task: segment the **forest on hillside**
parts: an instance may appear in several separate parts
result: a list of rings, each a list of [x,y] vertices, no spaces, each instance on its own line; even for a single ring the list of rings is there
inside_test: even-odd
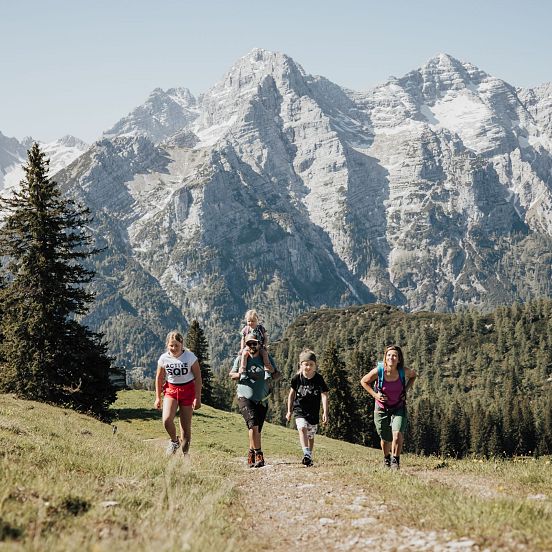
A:
[[[290,378],[297,370],[299,353],[306,346],[318,354],[320,371],[330,379],[330,416],[339,427],[331,426],[321,431],[362,445],[380,446],[372,421],[373,401],[358,382],[382,357],[384,346],[393,343],[402,346],[406,365],[416,370],[418,377],[408,397],[409,426],[405,441],[405,450],[421,454],[461,457],[471,454],[483,457],[552,454],[552,301],[544,299],[497,309],[487,315],[471,309],[452,314],[422,312],[409,314],[388,305],[374,304],[337,309],[321,309],[300,315],[287,329],[281,340],[272,344],[271,349],[284,375],[272,393],[272,422],[285,423],[285,411]],[[351,396],[348,401],[332,401],[332,385],[336,396]]]

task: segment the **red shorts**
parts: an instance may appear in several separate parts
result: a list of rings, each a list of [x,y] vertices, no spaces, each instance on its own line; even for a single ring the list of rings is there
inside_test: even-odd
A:
[[[166,382],[163,387],[163,392],[165,397],[169,397],[178,401],[179,406],[192,406],[196,397],[195,392],[195,382],[193,380],[185,384],[177,385]]]

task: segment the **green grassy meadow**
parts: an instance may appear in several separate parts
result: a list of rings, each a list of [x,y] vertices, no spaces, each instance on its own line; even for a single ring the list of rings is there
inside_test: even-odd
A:
[[[153,409],[154,394],[146,391],[123,391],[113,407],[117,415],[115,434],[111,426],[68,410],[0,395],[0,550],[198,550],[207,551],[240,550],[270,550],[269,543],[259,543],[235,519],[248,515],[241,510],[238,483],[248,475],[242,459],[247,449],[246,429],[241,416],[204,406],[194,414],[192,447],[189,457],[165,455],[166,436],[158,412]],[[448,531],[452,536],[470,538],[480,546],[498,550],[505,549],[552,550],[552,466],[549,458],[506,461],[450,460],[405,455],[402,460],[403,468],[398,474],[380,469],[380,451],[316,436],[317,469],[324,470],[338,485],[360,487],[368,495],[376,493],[403,524],[423,530]],[[291,429],[267,424],[263,433],[263,448],[268,461],[272,458],[300,459],[297,435]]]

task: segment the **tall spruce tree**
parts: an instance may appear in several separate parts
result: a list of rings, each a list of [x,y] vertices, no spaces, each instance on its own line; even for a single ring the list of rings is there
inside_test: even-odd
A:
[[[212,398],[213,402],[212,406],[218,409],[227,411],[231,411],[234,397],[235,397],[235,386],[228,376],[227,372],[217,372],[213,374]]]
[[[329,437],[352,442],[357,442],[357,433],[360,433],[360,428],[355,427],[355,413],[356,409],[354,400],[352,395],[347,373],[344,362],[340,358],[336,345],[330,345],[326,351],[320,364],[321,372],[329,389],[329,421],[324,432]]]
[[[208,343],[205,337],[204,332],[197,320],[193,320],[189,327],[186,339],[186,347],[194,353],[198,359],[200,367],[203,385],[202,390],[202,402],[209,405],[213,406],[212,373],[210,369],[208,347]]]
[[[379,447],[379,438],[376,432],[373,419],[374,404],[374,400],[365,390],[360,383],[361,378],[373,368],[377,362],[375,355],[371,355],[363,350],[357,348],[351,353],[348,372],[351,388],[351,392],[356,405],[356,410],[354,414],[355,438],[355,442],[367,446]]]
[[[7,198],[0,199],[0,207],[5,217],[0,236],[0,255],[7,259],[0,294],[0,334],[2,338],[0,345],[0,387],[2,391],[13,392],[21,397],[59,404],[102,417],[107,417],[107,407],[115,400],[115,391],[110,382],[111,358],[107,356],[101,335],[92,332],[78,323],[75,317],[86,313],[93,296],[84,286],[92,280],[94,273],[81,265],[83,261],[97,252],[92,246],[92,240],[85,230],[85,226],[90,222],[89,211],[76,205],[72,200],[63,198],[56,182],[48,178],[48,161],[36,142],[28,152],[28,160],[20,189]]]

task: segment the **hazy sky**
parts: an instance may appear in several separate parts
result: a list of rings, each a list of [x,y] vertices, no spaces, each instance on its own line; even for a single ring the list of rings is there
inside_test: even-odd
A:
[[[552,80],[552,32],[552,3],[547,0],[349,0],[282,0],[266,2],[259,0],[44,0],[0,1],[0,133],[20,139],[29,135],[46,142],[70,133],[90,143],[123,116],[142,103],[154,88],[188,87],[195,96],[213,86],[237,59],[256,47],[287,53],[309,73],[322,75],[340,85],[361,91],[383,82],[391,75],[401,77],[442,51],[469,62],[517,87],[530,87]]]

